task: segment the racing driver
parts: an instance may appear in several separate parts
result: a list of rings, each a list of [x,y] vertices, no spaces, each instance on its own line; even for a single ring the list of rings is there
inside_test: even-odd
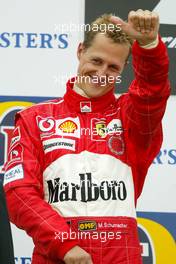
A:
[[[74,264],[142,264],[141,248],[139,243],[135,209],[137,198],[140,196],[148,168],[159,151],[162,143],[162,132],[161,121],[165,111],[167,98],[170,92],[168,77],[168,58],[166,48],[159,35],[159,18],[156,13],[140,9],[136,11],[130,11],[127,22],[108,14],[103,15],[93,22],[86,32],[84,42],[79,44],[77,54],[79,62],[77,77],[69,79],[64,97],[39,104],[19,112],[16,117],[16,124],[9,151],[4,182],[10,217],[11,221],[33,238],[35,246],[32,259],[32,264],[57,264],[61,263]],[[129,88],[128,92],[117,98],[114,94],[114,88],[127,62],[130,53],[132,53],[133,67],[135,78]],[[101,25],[107,26],[103,33]]]

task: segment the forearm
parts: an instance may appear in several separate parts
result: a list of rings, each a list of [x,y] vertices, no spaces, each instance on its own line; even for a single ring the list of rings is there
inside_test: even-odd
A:
[[[137,42],[135,42],[132,49],[133,63],[133,67],[135,75],[136,80],[141,86],[144,85],[148,86],[148,84],[157,85],[155,86],[160,85],[160,89],[163,90],[162,88],[168,80],[169,61],[166,47],[164,43],[162,41],[160,37],[159,38],[159,42],[157,46],[153,48],[147,49],[145,47],[141,47]],[[156,90],[155,88],[153,92]]]
[[[69,228],[64,219],[46,202],[39,197],[35,188],[29,187],[20,187],[7,191],[7,200],[10,218],[11,221],[20,228],[25,230],[33,239],[35,245],[40,254],[52,259],[63,259],[65,253],[77,244],[77,242],[73,240],[68,240],[63,243],[57,234],[65,232],[69,233]]]
[[[127,108],[127,115],[133,125],[138,129],[139,133],[144,134],[151,134],[158,129],[161,124],[162,119],[165,111],[167,99],[170,93],[170,87],[168,79],[168,57],[166,47],[160,38],[157,47],[151,49],[147,49],[140,47],[138,43],[134,43],[133,50],[133,65],[134,69],[135,79],[132,83],[129,89],[129,102]]]

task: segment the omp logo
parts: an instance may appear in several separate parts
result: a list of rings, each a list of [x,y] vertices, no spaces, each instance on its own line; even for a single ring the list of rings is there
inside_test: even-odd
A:
[[[14,127],[14,117],[17,112],[27,107],[32,105],[33,104],[29,102],[25,102],[15,101],[13,102],[1,102],[0,115],[0,174],[3,173],[4,173],[3,166],[7,160],[8,152],[12,136],[12,134]]]
[[[97,225],[95,221],[81,221],[79,222],[78,223],[78,228],[80,231],[84,231],[95,230],[97,229]]]
[[[155,221],[150,219],[142,218],[139,217],[137,220],[138,220],[139,235],[142,248],[142,250],[143,264],[160,264],[173,263],[176,258],[176,251],[175,242],[174,238],[166,227]]]

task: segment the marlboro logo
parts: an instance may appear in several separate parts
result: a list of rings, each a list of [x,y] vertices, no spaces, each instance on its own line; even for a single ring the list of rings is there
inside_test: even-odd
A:
[[[127,192],[126,185],[124,181],[118,181],[114,180],[108,181],[104,181],[100,182],[97,184],[92,181],[92,177],[91,173],[82,173],[78,175],[80,179],[79,184],[75,184],[74,182],[69,183],[62,181],[62,179],[58,177],[53,180],[47,180],[49,198],[48,199],[48,203],[52,204],[53,203],[61,202],[66,201],[80,201],[84,203],[100,200],[100,199],[105,201],[110,200],[119,200],[124,201],[127,197]]]

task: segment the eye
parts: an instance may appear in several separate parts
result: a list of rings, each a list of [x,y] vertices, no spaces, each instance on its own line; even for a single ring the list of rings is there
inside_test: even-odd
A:
[[[102,62],[102,60],[98,58],[92,58],[91,61],[93,64],[100,65]]]
[[[120,72],[120,68],[116,65],[110,65],[110,69],[115,72]]]

